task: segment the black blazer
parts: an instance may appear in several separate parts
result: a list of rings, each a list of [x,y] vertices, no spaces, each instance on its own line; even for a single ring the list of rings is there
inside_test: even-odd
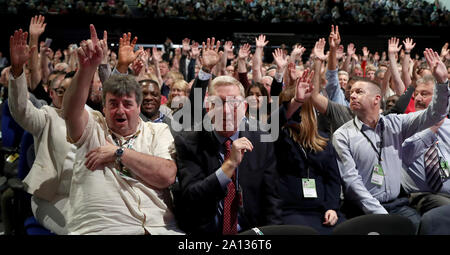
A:
[[[278,163],[277,167],[280,178],[279,194],[282,200],[282,204],[283,214],[288,214],[300,211],[313,211],[323,213],[331,209],[339,212],[341,186],[340,175],[336,159],[337,155],[330,141],[328,143],[324,151],[318,152],[314,152],[305,148],[306,156],[304,156],[300,145],[292,139],[287,128],[282,129],[283,126],[291,124],[299,124],[301,120],[299,114],[301,106],[290,120],[286,119],[286,114],[287,104],[282,104],[279,110],[280,118],[280,135],[278,139],[275,143],[275,152]],[[304,198],[301,179],[308,177],[308,165],[309,167],[309,177],[315,179],[317,195],[317,198]],[[326,134],[320,132],[320,135],[327,138]]]
[[[221,187],[215,171],[221,167],[219,142],[212,132],[202,131],[198,132],[186,132],[175,138],[175,142],[177,153],[177,160],[179,188],[174,193],[175,214],[180,227],[185,233],[203,234],[208,233],[221,234],[223,226],[217,226],[215,219],[218,210],[219,202],[225,198],[226,193]],[[282,224],[281,217],[280,202],[277,189],[278,178],[276,170],[276,160],[272,143],[260,143],[260,136],[264,132],[256,131],[240,131],[239,137],[246,137],[250,140],[254,147],[253,151],[246,153],[239,167],[239,184],[242,190],[243,198],[243,209],[240,213],[239,222],[242,231],[258,226]]]

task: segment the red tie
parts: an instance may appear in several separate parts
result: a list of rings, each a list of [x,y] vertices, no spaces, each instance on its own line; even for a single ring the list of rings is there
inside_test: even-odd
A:
[[[227,185],[227,194],[224,200],[223,221],[223,235],[232,235],[237,234],[237,211],[238,201],[236,198],[235,175],[235,171],[232,177],[232,181]],[[232,142],[229,138],[225,143],[225,154],[224,159],[226,160],[230,157],[231,149],[231,144]]]

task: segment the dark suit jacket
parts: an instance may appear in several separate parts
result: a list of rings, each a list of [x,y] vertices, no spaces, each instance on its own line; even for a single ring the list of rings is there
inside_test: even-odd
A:
[[[221,167],[219,142],[212,132],[201,131],[199,132],[187,132],[175,138],[175,142],[177,153],[177,160],[179,188],[174,194],[175,212],[180,228],[188,233],[200,234],[208,233],[221,234],[223,226],[217,226],[215,219],[218,210],[219,202],[225,198],[226,193],[222,188],[214,172]],[[248,138],[254,146],[253,152],[246,152],[242,162],[239,166],[239,184],[242,190],[243,198],[243,211],[240,211],[239,223],[242,231],[259,226],[281,224],[281,211],[279,205],[280,201],[278,196],[277,187],[278,177],[276,171],[276,160],[272,143],[260,143],[260,131],[241,131],[239,136]]]

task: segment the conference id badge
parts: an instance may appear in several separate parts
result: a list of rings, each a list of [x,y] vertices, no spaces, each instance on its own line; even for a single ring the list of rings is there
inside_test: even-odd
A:
[[[305,198],[317,198],[317,195],[315,181],[314,179],[302,178],[302,183],[303,193]]]
[[[382,168],[380,164],[376,164],[373,169],[371,181],[371,183],[381,186],[383,185],[384,177],[384,173]]]
[[[443,160],[441,160],[440,164],[443,171],[444,176],[442,176],[446,179],[450,178],[450,171],[449,166],[447,161]]]

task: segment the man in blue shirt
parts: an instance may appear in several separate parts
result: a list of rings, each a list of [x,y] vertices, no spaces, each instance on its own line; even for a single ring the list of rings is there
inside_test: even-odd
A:
[[[338,154],[338,164],[344,184],[344,190],[346,202],[354,205],[365,214],[399,214],[407,217],[418,227],[420,219],[419,213],[408,206],[408,199],[399,197],[401,188],[402,176],[402,144],[405,139],[433,125],[443,119],[448,112],[449,98],[449,89],[447,75],[447,69],[440,59],[438,54],[430,49],[426,49],[424,53],[429,66],[431,66],[437,83],[435,87],[437,93],[433,97],[433,101],[426,110],[410,114],[390,115],[384,116],[380,114],[381,90],[377,84],[367,79],[356,82],[351,88],[350,107],[355,114],[355,118],[342,126],[334,133],[333,144]]]

